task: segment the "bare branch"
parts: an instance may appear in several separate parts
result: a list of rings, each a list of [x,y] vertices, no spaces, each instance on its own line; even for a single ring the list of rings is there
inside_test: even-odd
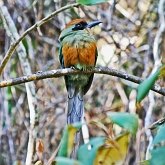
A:
[[[50,20],[56,15],[61,12],[72,7],[78,7],[79,5],[78,3],[74,3],[74,4],[67,5],[55,11],[46,17],[41,20],[37,22],[32,26],[25,31],[16,41],[12,43],[10,47],[5,56],[0,65],[0,75],[1,75],[7,63],[11,57],[19,43],[22,41],[27,34],[38,27],[39,27]],[[3,6],[3,2],[0,2],[0,10]]]
[[[165,0],[160,0],[159,3],[158,8],[159,20],[160,26],[157,32],[154,42],[153,49],[153,53],[155,64],[156,65],[158,65],[157,68],[160,66],[160,60],[161,60],[160,56],[162,52],[162,43],[164,42],[162,42],[165,32],[165,13],[164,15],[165,11],[164,13]]]
[[[36,73],[26,76],[21,77],[8,80],[2,81],[0,83],[0,88],[6,87],[9,86],[16,85],[32,81],[44,79],[49,78],[56,78],[67,75],[72,74],[88,74],[92,73],[105,74],[121,78],[138,84],[142,82],[145,79],[140,78],[136,76],[130,75],[124,72],[116,70],[116,69],[109,68],[107,67],[103,67],[99,66],[92,70],[84,71],[75,70],[70,68],[45,71],[44,72],[40,71]],[[152,89],[154,91],[164,96],[165,96],[165,88],[160,87],[159,85],[155,85]]]

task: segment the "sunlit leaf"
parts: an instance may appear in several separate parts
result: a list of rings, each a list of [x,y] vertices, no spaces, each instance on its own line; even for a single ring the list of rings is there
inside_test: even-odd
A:
[[[100,146],[104,144],[105,140],[105,138],[103,137],[96,137],[98,138],[94,138],[89,141],[90,142],[81,146],[80,147],[78,151],[78,160],[82,162],[85,165],[92,165],[94,160],[96,156],[97,150]]]
[[[134,135],[136,134],[138,127],[138,119],[136,115],[124,112],[109,112],[108,115],[113,123],[114,123],[126,129],[131,133]]]
[[[61,140],[61,144],[58,154],[58,156],[68,157],[70,155],[73,148],[74,142],[75,133],[79,130],[82,124],[80,123],[76,123],[73,125],[67,125],[67,126],[64,131],[63,136]]]
[[[136,102],[139,102],[140,103],[145,97],[149,92],[149,91],[153,86],[155,82],[158,78],[160,73],[160,68],[153,74],[152,74],[141,83],[140,84],[138,87],[137,92]]]
[[[106,165],[123,164],[124,161],[127,153],[130,136],[129,133],[125,133],[127,134],[122,135],[115,140],[114,143],[117,143],[114,145],[110,145],[106,144],[109,143],[113,144],[110,142],[106,142],[103,146],[99,147],[94,164],[95,165],[99,165],[101,164]]]
[[[55,160],[55,165],[84,165],[82,163],[76,160],[71,159],[63,157],[57,157]]]
[[[95,4],[107,2],[109,0],[77,0],[77,3],[84,5],[95,5]]]

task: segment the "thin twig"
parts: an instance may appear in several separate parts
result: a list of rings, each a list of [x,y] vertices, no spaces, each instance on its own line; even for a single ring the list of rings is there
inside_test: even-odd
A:
[[[147,129],[151,129],[152,130],[165,123],[165,117],[164,117],[160,119],[150,125]]]
[[[19,43],[22,41],[27,34],[38,27],[39,27],[50,20],[56,15],[61,12],[72,7],[77,7],[80,5],[77,3],[73,3],[75,4],[70,4],[63,7],[55,11],[46,17],[41,20],[37,22],[32,26],[25,31],[16,41],[12,43],[10,47],[5,56],[0,65],[0,75],[1,75],[7,63],[11,57]],[[3,2],[0,2],[0,7],[4,6],[3,5]]]
[[[52,154],[48,161],[46,165],[51,165],[51,164],[54,160],[57,154],[61,144],[61,142]]]
[[[142,82],[145,79],[140,78],[136,76],[125,73],[126,72],[118,71],[118,70],[106,67],[103,67],[99,66],[92,70],[84,71],[75,70],[70,68],[53,70],[47,71],[43,71],[45,72],[40,71],[36,73],[29,75],[21,77],[8,80],[2,81],[0,83],[0,88],[6,87],[9,86],[16,85],[32,81],[44,79],[49,78],[57,78],[65,75],[74,74],[88,74],[92,73],[105,74],[121,78],[138,84]],[[154,86],[153,86],[151,90],[152,90],[164,96],[165,96],[165,88],[158,86],[160,85],[156,85]]]
[[[153,51],[154,60],[156,61],[155,64],[156,65],[160,65],[160,58],[161,60],[160,56],[162,52],[162,48],[161,50],[162,44],[163,42],[162,41],[164,37],[165,31],[165,10],[164,8],[165,4],[165,0],[160,0],[159,3],[158,7],[159,21],[160,26],[157,32],[156,36],[154,40]]]

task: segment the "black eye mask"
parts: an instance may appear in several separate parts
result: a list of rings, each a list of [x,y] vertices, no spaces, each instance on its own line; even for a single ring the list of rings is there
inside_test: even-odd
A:
[[[86,22],[82,21],[82,22],[75,24],[75,25],[72,29],[73,31],[80,30],[84,30],[87,26],[88,24]]]

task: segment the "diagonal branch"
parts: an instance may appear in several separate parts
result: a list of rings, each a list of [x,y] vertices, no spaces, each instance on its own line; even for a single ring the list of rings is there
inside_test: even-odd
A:
[[[39,27],[50,20],[56,15],[61,12],[72,7],[77,7],[80,5],[77,3],[73,3],[75,4],[70,4],[63,7],[55,11],[46,17],[41,20],[37,22],[32,26],[25,31],[16,41],[11,44],[9,49],[6,54],[0,65],[0,75],[1,75],[7,63],[11,57],[19,43],[22,41],[27,34],[38,27]],[[1,0],[0,3],[0,9],[3,5],[3,3]]]
[[[9,86],[16,85],[32,81],[44,79],[49,78],[56,78],[67,75],[72,74],[87,74],[94,73],[101,74],[105,74],[121,78],[138,84],[142,82],[145,79],[140,78],[136,76],[131,75],[121,71],[118,71],[118,70],[106,67],[103,67],[99,66],[92,70],[84,71],[75,70],[70,68],[53,70],[47,71],[43,71],[45,72],[40,71],[36,73],[26,76],[21,77],[8,80],[2,81],[0,83],[0,88],[6,87]],[[158,85],[154,85],[152,89],[154,91],[164,96],[165,96],[165,88],[161,87]]]

